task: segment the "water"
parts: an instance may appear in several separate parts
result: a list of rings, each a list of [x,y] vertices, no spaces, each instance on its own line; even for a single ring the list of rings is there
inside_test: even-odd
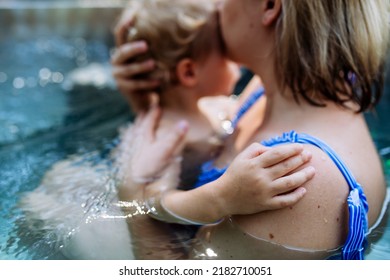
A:
[[[390,188],[390,112],[390,74],[388,74],[386,78],[385,87],[385,92],[381,103],[377,106],[376,111],[371,114],[366,115],[366,119],[369,126],[376,145],[381,156],[382,157],[388,188]],[[380,232],[383,232],[383,235],[379,237],[379,240],[372,244],[372,251],[368,253],[366,259],[390,259],[390,215],[386,216],[387,223],[381,228]]]
[[[16,231],[18,218],[22,215],[15,205],[22,193],[35,189],[39,184],[44,174],[53,164],[74,154],[88,155],[91,162],[104,158],[115,143],[118,133],[118,127],[128,122],[132,117],[123,99],[117,91],[110,75],[109,57],[110,49],[113,45],[110,31],[120,10],[116,7],[94,8],[90,7],[78,8],[68,4],[76,1],[61,2],[61,9],[54,6],[48,8],[41,3],[38,10],[30,1],[16,7],[9,8],[14,1],[3,1],[0,5],[0,102],[0,253],[0,259],[50,259],[63,258],[56,249],[57,244],[51,244],[50,236],[37,236],[43,239],[31,244],[23,244]],[[375,114],[366,115],[377,147],[382,156],[388,181],[390,186],[390,114],[390,78],[388,78],[386,93]],[[381,229],[383,233],[372,246],[367,259],[390,259],[390,218],[389,224]]]
[[[19,250],[17,236],[14,231],[15,221],[20,213],[14,210],[14,206],[21,193],[36,188],[46,170],[54,163],[72,154],[85,154],[92,151],[100,151],[100,156],[109,150],[117,134],[117,129],[131,118],[127,105],[116,90],[110,74],[109,61],[110,50],[113,44],[110,31],[120,11],[118,8],[76,8],[71,6],[59,9],[51,7],[43,9],[28,8],[24,9],[2,9],[0,5],[0,94],[0,210],[0,259],[19,259],[44,258],[44,255],[35,255],[28,251]]]

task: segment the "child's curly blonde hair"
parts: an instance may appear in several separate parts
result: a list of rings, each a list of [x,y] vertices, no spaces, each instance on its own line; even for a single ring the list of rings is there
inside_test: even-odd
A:
[[[131,0],[128,9],[133,10],[134,19],[128,34],[128,42],[143,40],[147,42],[148,46],[148,52],[144,55],[137,56],[135,59],[140,62],[150,58],[155,59],[156,65],[155,70],[147,74],[143,74],[136,78],[148,79],[149,78],[161,80],[160,93],[168,87],[177,83],[175,72],[176,66],[179,61],[184,58],[190,58],[197,62],[202,61],[207,58],[209,54],[216,50],[222,51],[222,45],[218,25],[218,21],[215,6],[215,2],[211,0]]]

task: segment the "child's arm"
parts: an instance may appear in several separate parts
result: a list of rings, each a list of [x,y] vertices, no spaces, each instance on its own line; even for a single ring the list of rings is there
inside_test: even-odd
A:
[[[226,216],[238,214],[252,214],[268,210],[284,208],[293,205],[302,198],[306,190],[300,186],[311,179],[314,175],[314,169],[310,166],[297,171],[296,169],[307,163],[311,158],[310,154],[303,151],[302,145],[292,144],[280,146],[270,149],[258,144],[253,144],[237,156],[223,176],[215,181],[193,190],[188,191],[168,190],[164,181],[153,183],[156,187],[159,183],[163,190],[159,193],[155,191],[153,196],[146,197],[146,201],[151,201],[149,207],[153,210],[152,214],[155,218],[169,222],[188,224],[207,224],[216,222]]]
[[[128,167],[124,168],[123,174],[128,175],[129,181],[137,181],[142,185],[136,189],[137,199],[145,199],[151,215],[158,219],[170,222],[193,223],[209,223],[214,222],[227,215],[242,214],[252,214],[266,210],[282,208],[292,205],[303,197],[305,190],[299,187],[313,177],[315,171],[310,167],[295,171],[310,160],[310,154],[303,151],[302,145],[295,144],[283,145],[272,148],[268,148],[258,144],[253,144],[237,156],[223,176],[219,179],[200,188],[184,192],[176,190],[180,168],[180,162],[175,159],[183,146],[185,131],[179,127],[166,135],[156,137],[155,130],[159,117],[159,111],[156,107],[143,118],[139,129],[133,136],[137,144],[133,144],[134,154],[129,158]],[[134,192],[134,184],[127,184],[125,180],[120,189],[120,200],[131,200]]]

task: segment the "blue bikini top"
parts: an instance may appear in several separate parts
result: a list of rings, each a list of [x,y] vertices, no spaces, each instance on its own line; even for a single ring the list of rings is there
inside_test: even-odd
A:
[[[350,190],[347,200],[349,212],[349,229],[347,239],[342,248],[341,258],[347,260],[355,260],[364,259],[364,253],[366,242],[366,236],[368,232],[368,220],[367,216],[368,210],[368,205],[366,197],[361,186],[356,180],[350,171],[337,154],[326,144],[320,140],[307,134],[299,134],[294,131],[286,133],[279,137],[276,137],[266,141],[262,141],[262,144],[270,147],[282,144],[291,143],[311,144],[319,148],[327,154],[337,166],[347,182]],[[199,187],[217,179],[224,174],[227,168],[216,168],[211,160],[203,165],[195,187]],[[257,99],[251,98],[244,105],[246,106],[242,113],[237,114],[237,119],[241,118],[256,101],[259,97]]]

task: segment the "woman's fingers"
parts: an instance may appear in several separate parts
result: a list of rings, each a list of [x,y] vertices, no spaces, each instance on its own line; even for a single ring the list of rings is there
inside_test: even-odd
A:
[[[149,102],[150,96],[156,89],[160,85],[160,81],[146,78],[144,79],[136,76],[138,75],[152,72],[155,67],[155,62],[151,58],[145,61],[137,62],[130,60],[147,51],[148,48],[146,42],[142,41],[137,42],[127,43],[118,47],[113,54],[111,60],[112,66],[112,73],[117,85],[117,87],[122,94],[127,100],[135,112],[147,109],[150,104]]]
[[[156,90],[156,87],[160,84],[159,81],[155,81],[151,80],[152,81],[146,80],[134,80],[118,79],[117,82],[117,86],[120,90],[120,91],[126,95],[127,93],[132,94],[144,94],[142,95],[148,94]]]
[[[261,156],[257,158],[259,162],[260,166],[266,168],[272,166],[281,162],[291,157],[299,154],[302,153],[303,149],[303,145],[301,144],[287,144],[283,145],[279,145],[274,147],[264,152]]]
[[[134,129],[135,127],[138,131],[140,129],[142,124],[144,121],[144,120],[146,113],[142,111],[142,112],[139,113],[135,119],[134,124]]]
[[[114,29],[114,34],[116,46],[120,46],[126,42],[128,30],[131,25],[132,27],[132,25],[134,21],[135,15],[134,11],[130,9],[125,9],[119,21],[116,25]]]
[[[155,139],[155,131],[161,116],[161,109],[156,106],[157,107],[152,107],[152,108],[145,112],[141,111],[137,116],[134,123],[134,130],[133,130],[135,134],[134,137],[139,137],[137,138],[140,142],[145,143],[149,143],[154,141]]]
[[[291,192],[295,192],[296,189],[313,178],[315,174],[315,170],[313,166],[309,166],[305,168],[286,176],[280,178],[273,181],[272,185],[273,189],[273,192],[276,197],[278,196],[282,196],[287,195]]]
[[[155,67],[155,62],[150,59],[143,62],[136,63],[136,62],[128,64],[120,65],[115,66],[112,70],[113,76],[117,78],[128,78],[132,77],[136,75],[143,74],[152,71]]]
[[[147,112],[144,118],[142,126],[143,132],[140,132],[147,138],[143,139],[146,141],[149,140],[149,142],[155,140],[155,135],[162,113],[161,109],[158,106],[154,106]]]
[[[172,158],[174,158],[180,155],[185,144],[185,138],[187,131],[188,133],[189,126],[187,122],[185,121],[180,121],[170,133],[166,133],[161,139],[157,140],[160,141],[165,144],[164,145],[163,150],[164,148],[166,154],[170,156]]]
[[[126,43],[116,48],[111,58],[111,63],[114,65],[119,65],[123,64],[137,55],[144,53],[147,51],[148,47],[145,41],[138,41],[136,42]]]

